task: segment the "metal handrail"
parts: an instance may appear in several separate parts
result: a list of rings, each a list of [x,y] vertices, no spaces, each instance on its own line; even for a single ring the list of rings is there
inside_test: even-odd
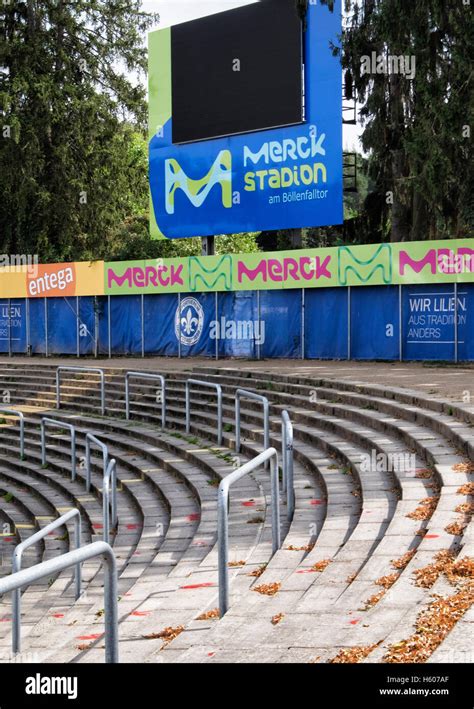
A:
[[[105,373],[103,369],[98,368],[94,368],[71,366],[58,366],[56,373],[56,408],[60,409],[61,404],[60,397],[60,376],[61,372],[88,372],[97,374],[100,376],[101,392],[101,414],[105,416]]]
[[[164,429],[166,425],[166,382],[164,376],[158,374],[130,371],[125,374],[125,392],[126,414],[126,419],[130,420],[130,390],[129,381],[131,377],[153,380],[159,380],[161,383],[161,392],[162,400],[161,404],[162,418],[162,428]]]
[[[96,436],[89,432],[85,435],[86,461],[85,459],[86,467],[86,492],[90,492],[91,476],[91,445],[94,444],[101,449],[103,457],[103,475],[105,476],[109,459],[108,456],[108,448],[106,444],[98,439]]]
[[[186,380],[185,387],[186,417],[186,433],[190,433],[190,394],[191,386],[192,384],[215,389],[217,393],[217,406],[218,424],[217,441],[218,445],[222,445],[222,423],[223,419],[222,400],[222,388],[220,384],[194,379],[190,379]]]
[[[241,405],[240,407],[241,398],[245,398],[259,401],[263,404],[264,444],[263,443],[264,450],[268,449],[270,444],[269,439],[269,402],[267,397],[244,389],[237,389],[235,393],[236,400],[235,417],[235,451],[240,453],[241,423]]]
[[[294,513],[295,505],[294,483],[293,476],[293,426],[287,411],[283,410],[281,415],[282,423],[282,468],[283,472],[282,479],[282,490],[287,492],[287,515],[288,521],[292,519]]]
[[[219,608],[221,617],[227,612],[229,605],[228,538],[228,507],[229,489],[231,485],[263,464],[270,460],[271,478],[272,536],[272,554],[275,554],[281,545],[280,530],[279,490],[278,471],[278,454],[275,448],[269,448],[262,453],[233,472],[221,481],[218,491],[218,568],[219,590]]]
[[[46,576],[50,576],[72,566],[76,566],[92,558],[99,556],[103,556],[107,569],[104,585],[105,629],[105,658],[107,663],[119,663],[118,634],[118,608],[117,569],[115,556],[111,547],[103,541],[98,541],[82,547],[18,572],[12,574],[0,580],[0,595],[26,586]]]
[[[12,559],[12,574],[21,571],[22,555],[24,550],[40,541],[51,532],[60,527],[66,524],[69,520],[74,518],[75,530],[74,534],[76,550],[80,549],[82,544],[82,533],[81,516],[78,509],[72,509],[43,528],[16,546],[13,552]],[[14,654],[19,653],[21,646],[21,596],[20,589],[18,588],[13,592],[12,601],[12,650]],[[81,594],[81,563],[75,565],[74,577],[75,579],[75,598],[77,601]]]
[[[65,428],[70,431],[71,439],[71,480],[76,481],[76,431],[74,425],[45,417],[41,419],[41,445],[42,465],[45,466],[47,461],[46,458],[46,426],[55,427],[60,429]]]
[[[25,455],[24,454],[24,447],[25,449],[24,440],[24,427],[25,429],[24,420],[24,416],[22,412],[11,409],[1,408],[0,410],[0,414],[5,414],[18,417],[20,422],[20,459],[24,459]]]
[[[103,480],[103,538],[105,542],[109,543],[110,527],[110,520],[109,509],[111,506],[112,527],[115,527],[117,523],[116,484],[116,459],[111,459],[108,464]],[[111,499],[112,503],[110,504]]]

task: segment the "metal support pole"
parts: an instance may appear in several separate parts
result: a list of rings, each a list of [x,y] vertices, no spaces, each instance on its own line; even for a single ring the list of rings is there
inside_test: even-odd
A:
[[[305,324],[306,326],[305,320],[306,314],[305,293],[305,289],[302,289],[301,310],[301,357],[304,361],[306,352],[305,351],[305,343],[306,331]]]
[[[216,330],[216,334],[218,331],[220,335],[218,311],[218,292],[216,292],[215,295],[215,314]],[[215,357],[216,361],[219,360],[219,341],[220,337],[216,336],[215,353]]]
[[[94,357],[97,358],[99,350],[99,301],[97,296],[94,296],[94,338],[95,342],[94,351]]]
[[[181,320],[180,322],[181,314],[181,293],[178,293],[178,321],[177,325],[178,341],[178,358],[181,359]]]
[[[288,413],[285,409],[282,413],[282,466],[283,470],[282,489],[287,492],[287,517],[290,522],[294,513],[295,503],[293,469],[293,427]]]
[[[107,296],[108,302],[108,312],[107,316],[108,320],[108,358],[111,359],[112,355],[112,347],[111,324],[111,296],[109,295]]]
[[[454,297],[455,301],[454,308],[454,345],[455,343],[454,360],[457,365],[459,358],[459,341],[458,304],[458,285],[456,282],[454,285]]]
[[[144,307],[144,296],[145,295],[141,294],[141,355],[143,359],[145,356],[145,330]]]
[[[278,473],[278,454],[274,448],[269,448],[253,459],[228,475],[219,485],[217,501],[218,507],[218,568],[219,602],[220,616],[224,616],[229,607],[228,535],[228,510],[229,490],[232,484],[270,460],[271,480],[272,553],[274,555],[281,545],[280,532],[279,492]]]
[[[351,293],[351,286],[347,286],[348,298],[348,323],[347,346],[347,350],[348,354],[347,359],[350,360],[351,358],[351,328],[352,322]]]
[[[402,321],[403,315],[403,295],[402,286],[400,283],[399,288],[399,302],[398,306],[399,314],[399,361],[402,362],[403,360],[403,325]]]
[[[110,546],[102,541],[99,541],[69,552],[0,579],[0,595],[19,589],[45,577],[49,577],[71,566],[75,566],[97,556],[102,556],[105,563],[106,571],[104,587],[105,625],[105,659],[107,663],[119,663],[118,630],[118,608],[117,567],[114,552]]]
[[[80,314],[79,310],[80,306],[79,296],[76,296],[76,352],[77,358],[80,358]]]
[[[7,302],[8,314],[8,349],[9,357],[13,356],[12,355],[12,348],[11,327],[11,299],[9,298]]]
[[[31,340],[31,335],[30,312],[30,302],[28,297],[25,301],[26,317],[26,354],[30,357],[32,353]]]
[[[86,447],[86,492],[90,492],[91,476],[91,467],[90,463],[91,449],[91,444],[93,443],[101,449],[103,458],[103,477],[106,473],[108,464],[108,446],[90,433],[87,433],[85,441]]]
[[[257,317],[259,325],[259,329],[261,330],[261,309],[260,296],[260,292],[261,291],[257,290]],[[261,348],[259,340],[258,339],[256,343],[257,347],[257,360],[261,360]]]
[[[109,508],[111,505],[112,526],[115,527],[117,523],[117,513],[116,492],[117,488],[116,481],[116,460],[112,458],[108,464],[107,469],[104,475],[103,486],[103,538],[105,542],[109,543],[110,529],[110,521]]]
[[[47,299],[45,296],[44,301],[44,320],[45,342],[45,357],[49,357],[49,348],[48,341],[49,337],[48,320],[48,308]]]

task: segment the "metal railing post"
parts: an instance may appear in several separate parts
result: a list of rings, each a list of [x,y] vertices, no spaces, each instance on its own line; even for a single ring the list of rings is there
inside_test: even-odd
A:
[[[103,557],[106,567],[106,574],[104,586],[105,624],[105,659],[107,663],[119,663],[118,630],[118,602],[117,579],[117,567],[114,553],[111,547],[103,541],[98,541],[48,560],[29,568],[22,570],[0,579],[0,595],[22,588],[46,576],[48,577],[71,566],[76,566],[92,558],[99,556]]]
[[[130,420],[130,386],[129,381],[132,377],[137,378],[160,381],[161,385],[161,406],[162,428],[164,429],[166,425],[166,381],[163,375],[151,373],[128,371],[125,376],[125,395],[126,419]]]
[[[52,419],[46,417],[41,419],[41,447],[42,465],[45,466],[47,461],[46,456],[46,426],[60,428],[65,428],[69,430],[71,438],[71,481],[76,481],[76,431],[74,425]]]
[[[291,521],[294,513],[295,503],[293,469],[293,427],[288,413],[285,409],[282,413],[282,467],[283,471],[282,482],[282,489],[287,492],[287,518]]]
[[[269,448],[250,461],[228,475],[219,485],[217,502],[218,506],[218,571],[219,593],[219,608],[221,617],[226,613],[229,607],[229,581],[228,558],[228,508],[229,490],[232,484],[270,460],[271,478],[272,556],[281,547],[280,528],[278,462],[278,454],[275,448]]]
[[[60,390],[60,376],[61,372],[87,372],[99,375],[100,379],[100,397],[101,415],[105,415],[105,374],[104,369],[73,366],[59,366],[56,371],[56,408],[60,409],[61,405]]]
[[[116,489],[116,459],[111,459],[108,464],[104,477],[103,484],[103,540],[109,544],[110,528],[110,521],[109,508],[111,506],[112,526],[115,527],[117,520]]]
[[[44,538],[51,532],[67,523],[70,519],[74,519],[75,531],[75,543],[76,551],[80,549],[82,544],[82,531],[81,516],[78,509],[72,509],[37,532],[15,547],[12,557],[12,573],[17,573],[21,570],[22,556],[24,551]],[[19,587],[13,590],[12,599],[12,648],[13,654],[19,653],[21,648],[21,592]],[[75,580],[75,598],[77,601],[81,594],[81,562],[75,564],[74,578]]]
[[[264,443],[263,446],[265,451],[269,446],[269,402],[267,397],[244,389],[237,389],[235,393],[236,400],[235,417],[235,451],[240,453],[241,443],[241,399],[244,398],[260,401],[263,406]]]
[[[90,492],[91,476],[91,467],[90,463],[91,451],[92,442],[101,449],[103,457],[103,475],[105,476],[107,470],[108,460],[108,449],[106,444],[101,441],[91,433],[87,433],[85,438],[86,452],[86,491]]]
[[[24,420],[24,416],[22,412],[11,409],[4,408],[0,408],[0,414],[4,414],[18,417],[20,424],[20,458],[22,461],[25,457],[25,447],[24,440],[25,436],[24,432],[25,426]]]
[[[217,411],[218,423],[217,440],[218,446],[222,444],[223,417],[222,400],[222,388],[220,384],[194,379],[187,379],[185,385],[185,408],[186,412],[185,417],[186,433],[190,433],[190,397],[191,385],[196,385],[215,389],[217,393]]]

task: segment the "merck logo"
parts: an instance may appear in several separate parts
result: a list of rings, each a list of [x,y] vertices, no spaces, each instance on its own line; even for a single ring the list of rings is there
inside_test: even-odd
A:
[[[368,283],[373,277],[376,272],[380,271],[384,283],[389,285],[392,281],[392,252],[390,244],[383,244],[378,247],[370,258],[366,259],[358,258],[351,248],[346,246],[338,248],[338,273],[339,283],[342,287],[348,285],[351,275],[362,283]]]
[[[166,212],[171,215],[175,213],[175,194],[179,188],[184,192],[194,207],[200,208],[215,185],[220,185],[222,192],[222,203],[225,208],[232,208],[232,156],[230,150],[221,150],[207,175],[201,179],[192,179],[188,177],[175,159],[166,159],[165,164],[165,202]]]

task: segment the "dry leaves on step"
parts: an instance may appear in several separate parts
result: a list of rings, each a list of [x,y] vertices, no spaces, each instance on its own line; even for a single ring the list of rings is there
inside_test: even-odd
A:
[[[219,608],[215,608],[213,609],[203,613],[199,616],[197,618],[198,621],[203,621],[213,619],[217,619],[220,617],[220,613]]]
[[[411,550],[406,552],[403,556],[397,559],[391,561],[392,567],[398,570],[403,570],[408,564],[416,553],[416,550]]]
[[[424,498],[424,499],[420,501],[419,506],[412,512],[407,514],[406,517],[411,519],[418,520],[426,520],[430,518],[434,511],[440,497],[436,495],[436,496]]]
[[[281,586],[281,582],[274,582],[276,583],[263,584],[259,585],[252,589],[252,590],[261,594],[269,596],[273,596],[277,594]]]
[[[184,626],[178,626],[174,627],[168,626],[163,630],[157,633],[152,633],[142,636],[143,638],[148,639],[163,639],[167,643],[168,643],[175,639],[180,633],[184,631]]]
[[[377,643],[372,645],[347,648],[342,650],[333,658],[328,660],[328,663],[333,664],[358,663],[369,655],[380,643]]]
[[[274,615],[271,620],[272,625],[277,625],[285,616],[285,614],[284,613],[281,613]]]

